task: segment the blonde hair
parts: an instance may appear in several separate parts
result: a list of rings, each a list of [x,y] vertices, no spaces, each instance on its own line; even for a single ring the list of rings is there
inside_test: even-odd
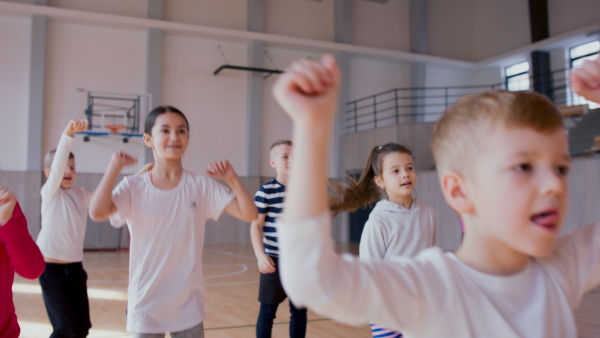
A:
[[[446,110],[441,119],[436,123],[432,137],[431,146],[439,174],[450,170],[462,173],[467,173],[478,153],[479,146],[493,127],[527,127],[539,132],[552,132],[560,128],[564,128],[563,117],[553,103],[546,97],[540,94],[529,92],[488,91],[463,97]]]
[[[45,166],[44,168],[46,169],[50,169],[54,158],[55,157],[56,149],[52,150],[46,154],[44,162]],[[68,159],[74,159],[74,154],[71,152],[70,151]]]
[[[272,151],[275,147],[276,147],[280,145],[285,145],[292,146],[293,144],[291,140],[283,139],[277,141],[272,144],[269,150],[271,158],[272,156],[273,158]]]

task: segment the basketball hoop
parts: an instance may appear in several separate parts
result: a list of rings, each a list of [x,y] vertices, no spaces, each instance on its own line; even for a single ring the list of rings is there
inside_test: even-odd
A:
[[[118,132],[126,128],[126,126],[125,125],[117,124],[108,124],[104,127],[110,130],[110,133],[115,134],[120,133]]]

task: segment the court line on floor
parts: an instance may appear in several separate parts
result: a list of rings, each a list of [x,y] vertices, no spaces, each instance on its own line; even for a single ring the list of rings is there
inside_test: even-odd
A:
[[[241,328],[256,327],[255,323],[250,325],[246,325],[234,326],[225,327],[209,328],[205,328],[204,331],[224,330],[227,329],[236,329]],[[307,320],[307,323],[316,322],[328,321],[332,321],[332,319],[326,318],[320,318],[322,319],[317,319]],[[273,323],[273,325],[281,325],[290,324],[290,322],[280,322],[276,323]]]
[[[244,259],[249,260],[256,262],[256,258],[254,257],[247,256],[234,253],[229,251],[225,251],[211,248],[206,248],[205,246],[204,250],[206,251],[210,251],[222,254],[236,257]]]
[[[241,270],[236,271],[229,273],[218,275],[204,276],[204,279],[212,279],[217,278],[228,277],[242,274],[247,271],[248,271],[248,269],[247,265],[243,264],[235,264],[237,265],[241,265]]]

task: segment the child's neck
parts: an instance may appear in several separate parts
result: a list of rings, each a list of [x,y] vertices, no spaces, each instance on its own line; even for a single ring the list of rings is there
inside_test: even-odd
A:
[[[413,203],[413,199],[411,195],[407,195],[409,196],[392,196],[388,198],[388,201],[402,206],[406,208],[406,209],[410,209]]]
[[[157,161],[152,169],[149,174],[152,182],[157,188],[162,189],[169,189],[173,188],[178,185],[182,175],[183,169],[181,161]]]
[[[493,275],[511,275],[523,270],[528,264],[530,257],[509,247],[504,243],[497,239],[482,236],[473,232],[478,231],[474,229],[468,232],[466,224],[463,242],[455,254],[461,261],[472,268],[481,272]]]
[[[281,184],[285,186],[287,186],[288,181],[288,177],[283,175],[277,175],[275,179]]]

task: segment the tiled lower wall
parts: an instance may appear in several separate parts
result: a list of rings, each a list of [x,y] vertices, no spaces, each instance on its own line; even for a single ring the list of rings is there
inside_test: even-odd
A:
[[[28,220],[29,231],[34,239],[38,237],[41,227],[41,217],[40,213],[41,199],[39,191],[44,181],[43,172],[0,172],[0,183],[12,191],[17,197]],[[205,242],[210,244],[221,243],[250,243],[250,224],[236,219],[230,215],[224,214],[216,221],[207,221]],[[97,223],[88,218],[84,247],[91,250],[128,248],[128,231],[126,227],[118,229],[114,228],[107,222]],[[100,181],[102,174],[88,174],[78,173],[76,180],[76,185],[88,190],[93,191]],[[243,182],[252,195],[259,189],[261,185],[272,178],[242,177]],[[343,239],[343,233],[340,229],[339,220],[334,235],[337,240]]]
[[[600,199],[600,157],[574,159],[569,177],[570,188],[569,199],[569,209],[565,223],[564,232],[600,219],[600,210],[597,206]],[[416,197],[434,209],[438,223],[438,243],[441,248],[447,250],[455,250],[460,243],[461,232],[459,219],[455,212],[447,205],[442,195],[436,171],[419,171],[416,189]],[[27,217],[30,232],[35,239],[40,231],[40,206],[41,200],[39,192],[43,180],[42,173],[32,172],[0,172],[0,183],[10,189],[17,197]],[[206,243],[250,243],[250,225],[225,214],[217,221],[208,221],[206,228]],[[116,229],[105,223],[96,223],[89,220],[85,241],[85,249],[111,249],[128,247],[128,232],[126,228]],[[342,214],[335,219],[333,234],[335,240],[346,241],[348,237],[346,215]],[[76,184],[89,190],[94,190],[101,178],[101,174],[78,174]],[[262,184],[271,178],[245,177],[241,179],[253,195]]]

